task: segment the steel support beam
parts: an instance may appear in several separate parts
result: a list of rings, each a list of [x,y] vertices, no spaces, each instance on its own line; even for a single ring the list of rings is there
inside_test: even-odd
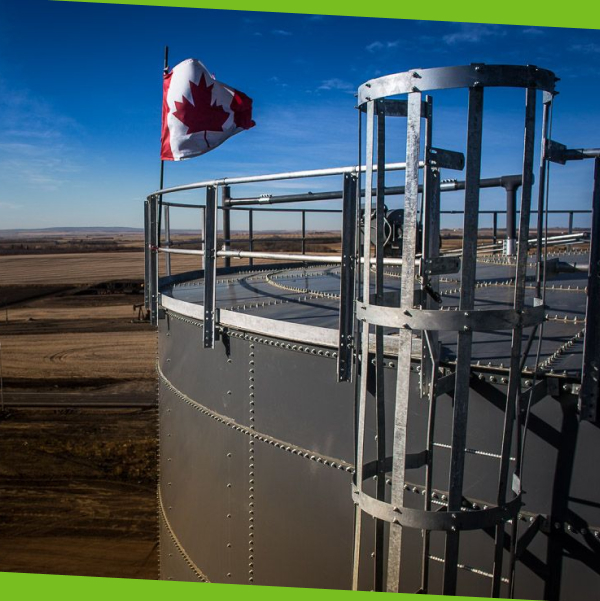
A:
[[[484,91],[483,87],[469,88],[465,199],[465,209],[463,231],[462,272],[459,310],[467,313],[474,308],[479,205]],[[472,332],[468,329],[458,333],[456,365],[456,377],[452,423],[452,434],[449,483],[448,512],[461,511],[464,476],[464,465],[468,416],[470,369],[472,350]],[[459,543],[459,530],[446,534],[444,571],[442,592],[446,595],[456,595]]]
[[[415,261],[417,236],[417,224],[420,140],[421,134],[421,92],[413,92],[408,95],[406,167],[406,190],[405,195],[402,278],[400,301],[402,310],[410,311],[414,304]],[[393,437],[393,457],[391,502],[393,506],[404,507],[404,488],[405,480],[408,410],[410,389],[407,383],[410,371],[412,344],[412,331],[402,328],[399,332],[399,347]],[[402,525],[392,523],[390,527],[388,555],[387,592],[399,592],[402,546]]]
[[[342,239],[342,256],[340,280],[340,305],[338,358],[337,367],[338,381],[343,382],[351,381],[353,372],[353,357],[355,345],[354,335],[355,329],[355,297],[356,275],[355,271],[357,262],[356,234],[357,176],[353,174],[344,174],[344,189]]]
[[[594,162],[594,186],[592,200],[592,217],[588,279],[586,313],[586,330],[584,344],[582,381],[579,403],[580,418],[589,421],[600,423],[600,391],[599,387],[600,373],[600,314],[597,310],[597,300],[600,296],[600,158],[596,158]]]

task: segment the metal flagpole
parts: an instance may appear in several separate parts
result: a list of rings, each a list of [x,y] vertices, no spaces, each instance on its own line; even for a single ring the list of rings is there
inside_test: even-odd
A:
[[[160,237],[162,214],[162,193],[158,199],[158,242],[157,246],[161,247],[160,246]],[[164,56],[163,77],[168,73],[168,61],[169,47],[165,46],[164,52]],[[160,168],[160,173],[159,190],[162,190],[164,185],[164,161],[161,157]]]

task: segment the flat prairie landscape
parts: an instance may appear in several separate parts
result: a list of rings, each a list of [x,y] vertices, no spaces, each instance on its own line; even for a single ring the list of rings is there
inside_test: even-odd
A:
[[[0,571],[157,579],[156,456],[157,441],[155,368],[156,332],[143,317],[143,253],[138,239],[123,239],[113,252],[81,252],[77,243],[69,246],[74,252],[55,253],[53,243],[29,253],[25,247],[0,256],[0,350],[3,403],[0,418]],[[22,246],[40,246],[21,237]],[[95,248],[91,239],[85,243]]]
[[[9,282],[13,285],[80,285],[117,279],[143,278],[144,266],[144,259],[143,252],[100,253],[84,253],[37,255],[19,255],[2,257],[0,264],[0,281]]]

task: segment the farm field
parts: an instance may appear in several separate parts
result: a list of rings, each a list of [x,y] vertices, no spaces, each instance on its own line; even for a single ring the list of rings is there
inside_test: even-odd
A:
[[[14,254],[0,256],[0,349],[3,404],[0,417],[0,571],[154,579],[158,577],[156,493],[156,384],[155,380],[156,332],[143,318],[143,253],[139,248],[133,251]],[[122,286],[106,285],[117,280]]]
[[[157,577],[157,558],[155,492],[155,429],[156,409],[123,410],[69,408],[53,409],[12,408],[5,412],[0,428],[0,571],[153,579]]]

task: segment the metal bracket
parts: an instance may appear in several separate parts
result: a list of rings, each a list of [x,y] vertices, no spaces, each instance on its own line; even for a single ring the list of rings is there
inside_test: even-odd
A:
[[[429,276],[438,275],[443,275],[457,273],[460,271],[461,265],[460,257],[434,257],[424,260],[424,274]]]
[[[567,147],[564,145],[549,139],[546,142],[545,154],[545,158],[549,161],[564,165],[568,159],[567,160],[566,155]]]
[[[465,166],[465,158],[463,153],[459,152],[432,147],[428,149],[427,156],[427,161],[432,167],[443,168],[462,171]]]
[[[455,385],[455,373],[451,373],[436,380],[436,391],[437,397],[454,391]]]
[[[600,149],[570,149],[566,146],[553,140],[546,140],[545,157],[549,161],[564,165],[568,161],[581,160],[600,157]]]
[[[428,511],[410,508],[404,506],[398,507],[386,502],[378,500],[353,485],[353,500],[362,510],[380,520],[410,528],[430,531],[434,530],[450,532],[484,529],[504,523],[515,518],[522,504],[521,495],[517,495],[511,500],[500,506],[494,506],[470,512],[455,511]]]
[[[407,309],[379,306],[356,301],[356,314],[358,319],[377,325],[405,330],[431,330],[446,331],[451,330],[463,332],[478,331],[491,331],[532,326],[543,322],[545,318],[544,307],[528,307],[522,310],[508,309],[475,310],[469,311],[450,311]]]
[[[556,387],[556,396],[558,396],[558,386],[553,386],[553,383],[557,385],[556,378],[546,378],[539,381],[533,386],[527,390],[522,395],[522,401],[530,408],[532,407],[548,395],[553,393]]]
[[[523,555],[529,545],[533,540],[538,532],[542,531],[545,519],[542,515],[537,515],[532,523],[516,542],[516,558],[520,559]]]
[[[377,115],[383,115],[386,117],[407,117],[407,107],[408,103],[407,100],[401,99],[393,99],[385,98],[377,101],[375,107]],[[421,118],[427,118],[427,103],[423,101],[421,108]],[[361,112],[366,113],[367,111],[365,103],[356,108],[358,108]]]

